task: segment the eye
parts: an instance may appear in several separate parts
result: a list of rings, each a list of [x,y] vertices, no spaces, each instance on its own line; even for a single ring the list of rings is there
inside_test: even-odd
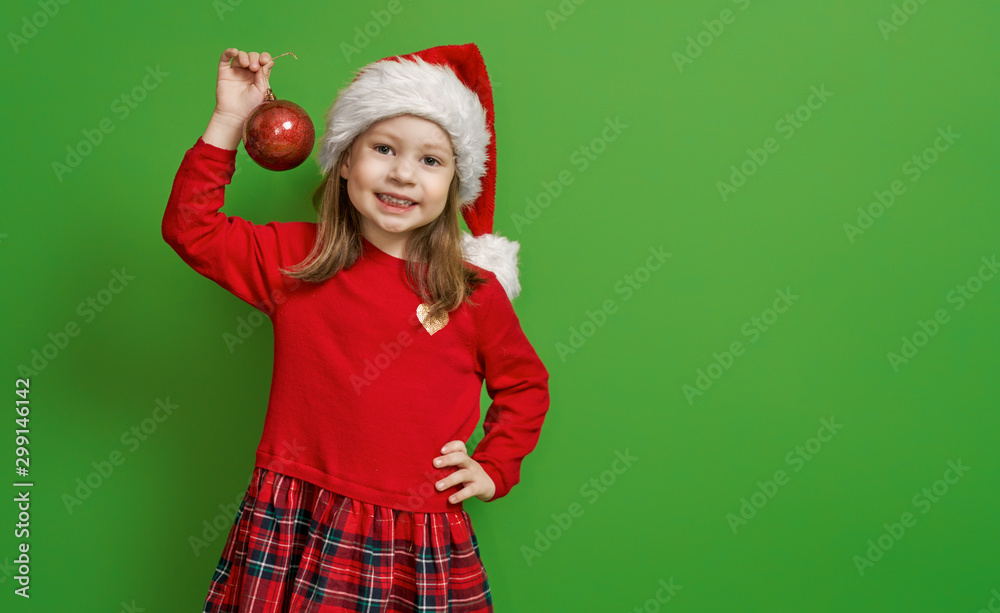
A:
[[[425,162],[428,162],[428,165],[435,166],[441,165],[441,162],[435,158],[430,156],[427,156],[424,158]]]
[[[391,150],[390,146],[380,144],[373,147],[377,152],[382,153],[388,154]],[[385,151],[382,150],[384,149]]]

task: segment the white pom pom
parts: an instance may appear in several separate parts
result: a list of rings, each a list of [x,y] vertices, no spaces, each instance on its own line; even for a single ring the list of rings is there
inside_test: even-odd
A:
[[[519,249],[519,243],[495,234],[486,234],[475,237],[468,232],[462,231],[462,244],[463,258],[473,264],[494,273],[511,301],[516,298],[520,291],[517,254]]]

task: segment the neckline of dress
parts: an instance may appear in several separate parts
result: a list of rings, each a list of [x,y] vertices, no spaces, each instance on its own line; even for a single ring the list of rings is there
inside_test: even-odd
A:
[[[363,257],[369,259],[374,262],[383,264],[397,268],[405,268],[407,260],[396,257],[380,249],[369,240],[362,235],[361,238],[363,246]]]

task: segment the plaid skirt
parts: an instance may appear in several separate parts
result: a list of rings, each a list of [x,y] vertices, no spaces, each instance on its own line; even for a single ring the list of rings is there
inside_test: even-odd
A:
[[[361,502],[286,475],[255,467],[250,486],[239,508],[206,597],[204,613],[423,612],[493,612],[492,598],[471,520],[465,510],[436,513],[409,512]]]

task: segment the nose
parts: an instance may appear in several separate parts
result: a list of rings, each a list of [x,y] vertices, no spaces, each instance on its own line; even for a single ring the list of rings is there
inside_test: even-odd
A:
[[[390,168],[388,175],[390,179],[394,180],[401,183],[408,183],[413,181],[414,173],[413,162],[402,156],[397,156]]]

